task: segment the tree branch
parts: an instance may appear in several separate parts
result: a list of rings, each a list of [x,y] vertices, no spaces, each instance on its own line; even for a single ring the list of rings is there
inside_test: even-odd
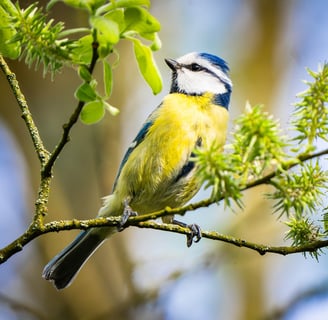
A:
[[[115,227],[120,223],[121,217],[113,217],[103,218],[83,220],[69,220],[53,221],[44,225],[36,224],[32,224],[24,234],[6,247],[0,250],[0,264],[4,262],[14,254],[21,250],[24,246],[37,237],[50,232],[57,232],[66,230],[81,229],[86,229],[96,227],[110,226]],[[222,241],[240,247],[244,247],[256,251],[262,255],[266,253],[272,253],[284,255],[299,253],[314,252],[324,247],[328,247],[328,240],[322,240],[314,241],[305,245],[297,246],[272,246],[255,243],[225,235],[212,231],[202,231],[202,237],[213,240]],[[206,199],[196,203],[192,203],[180,208],[170,208],[168,207],[163,210],[151,213],[129,218],[125,226],[135,226],[141,228],[147,228],[178,233],[186,235],[190,234],[190,230],[177,225],[169,224],[161,224],[148,220],[153,220],[162,217],[172,215],[183,215],[188,211],[193,211],[202,207],[207,207],[216,202],[212,199]],[[242,190],[246,190],[262,184],[267,184],[271,179],[280,174],[280,171],[275,171],[267,175],[246,185]],[[328,154],[328,149],[326,149],[312,154],[300,156],[299,159],[302,162]],[[284,167],[286,171],[300,163],[292,163]]]
[[[6,77],[22,113],[22,117],[25,123],[32,140],[33,144],[41,165],[43,165],[48,161],[49,157],[49,153],[44,146],[44,145],[33,119],[27,103],[25,97],[22,92],[16,79],[16,75],[11,71],[8,65],[4,59],[2,55],[0,55],[0,67],[2,71]]]
[[[322,240],[314,241],[308,244],[299,246],[272,246],[255,243],[251,242],[241,239],[221,234],[217,232],[213,231],[202,231],[202,237],[208,239],[220,241],[234,245],[240,247],[244,247],[256,251],[260,254],[263,255],[267,253],[273,253],[282,255],[286,255],[298,253],[314,252],[321,248],[328,246],[328,240]],[[161,224],[154,222],[149,221],[145,222],[140,222],[134,226],[141,228],[147,228],[172,232],[186,235],[190,234],[190,230],[173,224]]]
[[[48,203],[53,165],[66,144],[69,140],[69,135],[72,128],[77,121],[84,104],[84,102],[79,101],[77,107],[71,116],[67,124],[63,125],[63,134],[61,139],[51,154],[45,149],[43,142],[34,121],[25,98],[21,91],[15,74],[10,69],[3,57],[0,54],[0,67],[7,78],[19,106],[22,112],[22,116],[32,139],[33,144],[41,165],[41,177],[37,200],[35,202],[35,211],[31,225],[28,228],[22,235],[6,247],[0,251],[0,263],[5,261],[11,256],[22,249],[24,246],[32,240],[45,232],[44,223],[44,218],[48,211]],[[92,59],[89,68],[90,75],[93,71],[98,58],[98,43],[94,41]]]
[[[302,154],[297,157],[298,161],[293,162],[286,164],[283,168],[284,170],[288,170],[298,165],[302,162],[305,162],[328,154],[328,148],[309,154]],[[275,177],[281,173],[280,171],[272,171],[272,172],[266,175],[259,179],[250,182],[241,190],[243,191],[254,187],[260,185],[269,183],[271,179]]]
[[[50,177],[52,170],[53,166],[59,155],[65,146],[70,140],[69,135],[72,128],[74,126],[78,119],[85,102],[79,101],[77,106],[75,110],[67,123],[63,125],[63,134],[61,139],[51,154],[49,159],[46,163],[42,170],[42,177]],[[98,46],[99,46],[97,42],[93,42],[92,46],[93,50],[91,63],[88,68],[91,75],[98,59]]]
[[[10,86],[13,92],[17,102],[22,112],[22,117],[25,123],[32,140],[35,150],[40,162],[41,167],[45,166],[49,159],[50,154],[49,153],[44,146],[42,139],[36,126],[29,108],[24,95],[23,94],[16,79],[16,75],[12,72],[6,62],[0,54],[0,65],[1,69],[6,76]],[[42,226],[43,222],[43,218],[47,212],[47,208],[49,195],[50,181],[50,177],[46,177],[41,179],[39,191],[38,198],[35,203],[35,211],[32,224],[34,228],[38,229]]]
[[[24,246],[36,238],[46,233],[77,229],[86,229],[94,227],[100,227],[109,226],[116,227],[121,221],[121,217],[105,217],[85,220],[76,220],[78,219],[68,220],[54,221],[44,224],[32,223],[24,234],[7,246],[0,250],[0,264],[4,262],[16,253],[22,250]],[[299,253],[314,252],[324,247],[328,247],[328,240],[320,240],[311,242],[305,245],[297,246],[271,246],[251,242],[241,239],[221,234],[214,231],[202,231],[202,237],[213,240],[225,242],[240,247],[244,247],[256,251],[262,255],[266,253],[272,253],[284,255]],[[190,230],[174,224],[161,224],[150,220],[154,220],[165,216],[174,215],[183,215],[188,211],[193,211],[199,208],[209,206],[217,201],[210,199],[206,199],[196,203],[192,203],[180,208],[170,208],[168,207],[163,210],[151,213],[129,218],[125,227],[133,226],[144,228],[159,230],[177,233],[186,235],[190,234]],[[243,190],[249,189],[259,185],[269,183],[270,180],[281,172],[275,171],[255,181],[249,183]],[[328,154],[328,148],[309,155],[299,157],[302,162]],[[286,170],[294,167],[298,163],[292,163],[285,167]],[[43,197],[47,198],[47,195],[41,195],[39,199]],[[46,178],[42,181],[48,181]]]
[[[5,262],[13,255],[23,249],[23,247],[36,238],[47,233],[79,229],[85,230],[94,227],[117,227],[121,221],[121,217],[105,217],[92,219],[82,220],[72,219],[74,220],[69,220],[53,221],[45,224],[41,229],[36,228],[31,225],[25,233],[7,246],[0,250],[0,264]],[[247,248],[255,251],[262,255],[269,253],[284,255],[307,252],[311,253],[328,246],[328,240],[318,240],[304,245],[296,246],[272,246],[251,242],[230,236],[224,235],[214,231],[202,231],[202,237],[211,240],[221,241],[235,246]],[[150,215],[141,215],[143,216],[132,217],[128,219],[127,226],[134,226],[139,228],[143,228],[166,231],[185,235],[189,235],[191,231],[189,228],[185,228],[174,224],[166,224],[148,220]],[[161,213],[163,215],[169,215],[170,211],[162,210],[152,216],[157,216]]]

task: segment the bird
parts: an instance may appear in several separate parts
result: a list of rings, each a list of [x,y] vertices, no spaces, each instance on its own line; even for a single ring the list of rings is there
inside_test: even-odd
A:
[[[58,290],[63,289],[70,285],[84,264],[99,246],[110,236],[122,228],[130,216],[146,214],[167,208],[176,208],[184,205],[198,192],[202,184],[197,174],[197,165],[194,160],[196,149],[207,150],[214,144],[223,146],[225,142],[229,115],[228,111],[232,89],[232,82],[229,76],[229,66],[221,57],[205,52],[192,52],[175,59],[168,58],[164,60],[172,72],[170,90],[159,105],[148,117],[127,150],[120,165],[114,184],[112,193],[104,198],[103,204],[98,213],[98,217],[121,216],[121,222],[120,227],[104,227],[92,228],[82,231],[75,240],[54,257],[45,267],[42,275],[44,279],[51,281]],[[187,236],[187,245],[191,246],[193,241],[198,242],[201,237],[201,228],[195,224],[188,225],[174,219],[174,215],[161,218],[166,223],[173,223],[189,228],[190,232]]]

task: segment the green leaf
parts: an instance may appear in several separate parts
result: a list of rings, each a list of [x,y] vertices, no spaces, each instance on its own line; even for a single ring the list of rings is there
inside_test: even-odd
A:
[[[134,6],[144,6],[148,8],[150,7],[150,0],[118,0],[116,1],[112,1],[108,4],[106,4],[97,9],[96,14],[96,15],[100,15],[102,14],[110,11],[117,8],[126,8]]]
[[[81,33],[90,34],[90,29],[86,27],[79,27],[81,28],[76,28],[68,29],[61,31],[58,35],[58,39],[61,39],[66,38],[70,36],[75,35],[78,33]]]
[[[287,144],[286,139],[281,133],[279,122],[266,112],[263,110],[263,106],[257,105],[253,107],[246,103],[246,110],[236,121],[236,128],[233,136],[234,140],[233,147],[235,155],[240,158],[240,161],[243,165],[244,176],[247,181],[249,177],[260,177],[266,170],[270,169],[285,160],[287,156],[284,150]]]
[[[7,28],[0,28],[0,40],[1,38],[0,45],[0,54],[11,59],[17,59],[20,55],[21,51],[21,47],[19,42],[10,43],[9,40],[16,34],[16,30],[9,27]]]
[[[113,85],[112,76],[112,69],[109,63],[105,60],[103,60],[103,69],[104,83],[105,93],[107,97],[110,97],[112,90],[112,83]]]
[[[7,14],[9,16],[14,17],[17,13],[17,9],[13,3],[9,0],[1,0],[0,8],[1,6]],[[1,23],[3,26],[3,21],[0,21],[0,25]]]
[[[298,97],[302,100],[297,103],[293,118],[293,124],[298,133],[295,140],[299,140],[299,142],[307,141],[307,145],[305,145],[305,153],[312,152],[315,148],[315,141],[318,137],[328,142],[328,114],[327,110],[328,104],[328,64],[326,63],[316,72],[308,69],[307,71],[313,79],[312,82],[306,82],[308,89],[302,93],[298,94]]]
[[[196,175],[197,174],[200,180],[204,185],[205,189],[212,187],[212,191],[211,198],[216,201],[221,201],[222,199],[226,207],[232,207],[232,200],[241,208],[243,207],[242,196],[243,196],[241,191],[243,187],[242,182],[236,171],[235,165],[235,160],[233,155],[223,153],[222,150],[223,146],[212,144],[208,150],[202,150],[196,149],[192,152],[196,155],[194,159],[197,169]]]
[[[102,59],[106,58],[111,52],[112,54],[113,48],[107,44],[102,44],[104,45],[100,45],[97,51],[98,53],[99,58]]]
[[[80,77],[80,78],[86,82],[90,82],[92,80],[92,76],[90,72],[87,67],[88,66],[82,65],[80,65],[78,69],[78,73]]]
[[[76,63],[77,64],[89,64],[92,58],[92,47],[93,39],[91,35],[88,35],[81,38],[77,41],[74,43],[74,47],[72,50],[71,54],[72,62]]]
[[[111,11],[104,15],[104,17],[108,20],[110,20],[114,22],[118,25],[119,30],[120,34],[125,28],[125,23],[123,10],[119,9],[118,9]]]
[[[124,14],[125,18],[126,30],[124,31],[132,31],[136,32],[140,34],[144,34],[158,32],[160,29],[160,24],[157,19],[150,14],[146,9],[139,7],[131,7],[126,9]]]
[[[67,39],[58,40],[58,35],[63,31],[64,25],[62,21],[55,24],[53,19],[49,19],[42,9],[38,8],[36,2],[35,2],[25,9],[20,9],[17,5],[17,13],[11,19],[9,25],[15,28],[16,32],[12,38],[8,43],[18,43],[22,50],[21,58],[25,58],[25,63],[29,66],[35,64],[36,69],[42,63],[44,67],[44,74],[50,71],[52,76],[61,69],[64,64],[70,61],[70,53],[72,46],[72,42]],[[1,7],[3,8],[3,3]]]
[[[51,0],[47,7],[48,11],[55,3],[59,2],[63,2],[67,5],[74,8],[81,9],[85,9],[89,11],[89,12],[93,12],[96,9],[104,4],[106,0]]]
[[[286,172],[272,179],[270,183],[274,186],[276,190],[268,195],[269,198],[275,200],[275,211],[288,216],[292,214],[297,218],[300,218],[307,213],[315,214],[318,210],[319,207],[323,205],[325,198],[326,191],[328,187],[327,179],[328,173],[322,169],[317,161],[315,164],[310,162],[302,165],[299,172]]]
[[[91,7],[89,3],[94,1],[84,0],[63,0],[63,1],[65,4],[74,8],[87,9],[88,11]]]
[[[132,39],[134,46],[134,51],[136,59],[138,63],[139,69],[141,73],[145,80],[151,88],[154,94],[158,94],[162,89],[162,80],[153,57],[151,49],[147,46],[143,45],[138,39]]]
[[[115,44],[119,41],[120,37],[120,32],[118,24],[110,19],[102,16],[96,16],[91,19],[91,24],[97,31],[97,40],[99,41],[100,45],[104,45],[109,46],[107,45]]]
[[[152,51],[156,51],[160,49],[162,45],[161,41],[158,35],[158,33],[154,33],[154,38],[153,42],[150,47]]]
[[[118,8],[116,7],[126,8],[134,6],[143,6],[150,7],[150,0],[118,0],[114,2],[115,7]]]
[[[287,239],[291,239],[293,240],[293,244],[294,246],[303,245],[313,241],[319,240],[320,236],[320,231],[318,227],[308,218],[301,218],[299,219],[295,217],[291,217],[291,219],[285,223],[290,229],[287,234],[286,237]]]
[[[100,121],[104,116],[105,112],[104,103],[100,100],[97,100],[86,103],[83,108],[80,115],[80,118],[83,123],[88,125],[93,124]]]
[[[94,88],[88,83],[87,84],[86,82],[79,86],[75,93],[75,97],[80,101],[87,102],[95,100],[97,97],[97,95]]]
[[[110,19],[110,17],[97,16],[92,18],[90,22],[97,32],[97,41],[99,44],[98,53],[100,58],[104,58],[108,56],[113,50],[113,45],[117,43],[120,39],[120,28],[118,24]]]
[[[5,0],[0,6],[0,54],[11,59],[16,59],[20,56],[21,50],[21,45],[19,41],[12,41],[17,34],[17,30],[13,26],[12,20],[17,13],[15,6],[9,1]]]

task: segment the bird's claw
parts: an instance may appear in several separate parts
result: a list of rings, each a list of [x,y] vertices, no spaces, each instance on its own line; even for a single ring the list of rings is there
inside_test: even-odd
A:
[[[200,226],[196,224],[186,224],[182,222],[175,220],[172,221],[172,222],[182,227],[188,228],[190,231],[191,232],[187,234],[187,247],[189,247],[194,243],[192,242],[196,242],[196,243],[200,241],[202,237],[202,234]]]
[[[195,224],[192,224],[185,226],[190,229],[191,232],[187,235],[187,247],[189,247],[194,243],[192,242],[196,242],[196,243],[200,241],[202,237],[201,229],[199,225]]]
[[[137,216],[137,212],[132,209],[129,205],[129,203],[126,199],[124,202],[124,207],[120,222],[119,223],[118,228],[117,226],[118,231],[122,231],[125,227],[127,221],[130,217]]]

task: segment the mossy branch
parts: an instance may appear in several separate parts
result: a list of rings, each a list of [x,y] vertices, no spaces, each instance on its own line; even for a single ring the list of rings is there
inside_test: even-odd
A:
[[[29,243],[39,236],[52,232],[57,232],[78,229],[85,230],[93,227],[118,226],[121,220],[120,217],[109,217],[107,218],[99,218],[84,220],[76,220],[78,219],[69,220],[53,221],[45,224],[41,229],[32,224],[22,235],[7,246],[0,250],[0,264],[6,262],[10,257],[19,252]],[[213,231],[202,231],[202,238],[224,242],[239,247],[247,248],[255,251],[262,255],[269,253],[284,255],[299,253],[313,253],[323,248],[328,246],[328,240],[319,240],[299,246],[273,246],[251,242],[246,240],[226,235]],[[151,214],[135,217],[131,217],[127,222],[127,226],[134,226],[140,228],[144,228],[176,233],[186,235],[190,235],[190,229],[173,224],[158,223],[154,221],[149,221],[148,219],[172,214],[171,209],[166,209],[159,212]],[[208,201],[198,202],[197,206],[201,206],[201,203],[208,204]],[[178,208],[173,211],[177,214]],[[183,208],[182,212],[186,211]]]
[[[44,165],[48,161],[49,157],[49,153],[44,146],[37,127],[36,126],[24,95],[21,90],[15,74],[10,69],[8,65],[2,55],[0,55],[0,67],[3,73],[6,77],[13,93],[16,99],[17,103],[20,108],[22,113],[22,117],[25,123],[32,140],[35,151],[38,157],[41,164]]]
[[[52,178],[52,170],[56,160],[69,140],[69,135],[74,125],[77,121],[85,102],[79,101],[76,108],[70,117],[69,121],[63,127],[63,133],[59,142],[51,154],[45,147],[43,141],[35,124],[31,113],[25,98],[21,90],[15,74],[10,69],[2,55],[0,55],[0,67],[7,79],[18,104],[22,112],[22,117],[30,134],[32,141],[40,163],[41,171],[40,183],[37,200],[35,202],[35,211],[31,225],[29,227],[22,236],[15,240],[10,246],[11,255],[21,250],[22,246],[34,239],[38,235],[42,234],[44,226],[44,218],[48,211],[48,204],[50,189],[50,185]],[[93,43],[93,50],[92,59],[88,71],[92,74],[94,68],[98,58],[97,43]],[[2,249],[0,252],[0,261],[3,254]]]
[[[112,226],[116,228],[122,219],[119,217],[109,217],[107,218],[99,218],[83,220],[74,219],[70,220],[53,221],[44,224],[32,223],[26,231],[22,235],[7,246],[0,250],[0,264],[3,263],[13,255],[22,250],[24,246],[39,236],[52,232],[58,232],[68,230],[79,229],[83,230],[94,227]],[[297,253],[312,253],[317,251],[324,247],[328,246],[328,240],[320,240],[297,246],[273,246],[256,243],[226,235],[213,231],[202,231],[202,237],[207,239],[224,242],[230,244],[240,247],[244,247],[256,251],[262,255],[266,253],[271,253],[283,255],[287,255]],[[181,208],[166,208],[163,210],[135,217],[129,218],[126,224],[126,227],[132,226],[178,233],[184,235],[188,235],[190,230],[177,225],[159,223],[149,220],[154,220],[166,216],[173,215],[183,215],[188,211],[193,211],[199,208],[210,206],[216,202],[211,199],[206,199],[196,203],[192,203]],[[272,172],[261,179],[250,183],[243,190],[253,188],[259,185],[269,183],[270,180],[276,176],[276,172]],[[328,148],[319,152],[307,156],[303,156],[301,160],[302,162],[324,155],[328,155]],[[289,169],[296,165],[290,164]]]

